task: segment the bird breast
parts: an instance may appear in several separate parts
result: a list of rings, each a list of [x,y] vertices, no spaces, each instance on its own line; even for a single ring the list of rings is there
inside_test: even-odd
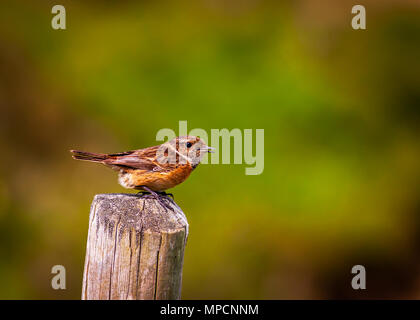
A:
[[[119,174],[119,184],[125,188],[142,190],[141,186],[145,186],[155,191],[163,191],[171,188],[181,183],[187,179],[193,169],[188,163],[187,165],[180,166],[170,171],[153,171],[134,169],[125,170],[121,170]]]

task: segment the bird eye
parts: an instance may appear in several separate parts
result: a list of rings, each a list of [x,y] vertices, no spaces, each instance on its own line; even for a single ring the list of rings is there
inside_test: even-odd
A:
[[[187,148],[189,148],[193,145],[189,142],[186,143]]]

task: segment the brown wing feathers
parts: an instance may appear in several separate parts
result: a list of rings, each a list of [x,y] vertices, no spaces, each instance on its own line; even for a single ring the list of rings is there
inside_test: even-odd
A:
[[[96,162],[99,162],[114,168],[116,167],[125,168],[139,169],[151,171],[157,166],[154,162],[157,148],[153,147],[144,149],[131,151],[119,153],[109,154],[103,154],[86,152],[75,150],[70,150],[74,159],[81,160]]]

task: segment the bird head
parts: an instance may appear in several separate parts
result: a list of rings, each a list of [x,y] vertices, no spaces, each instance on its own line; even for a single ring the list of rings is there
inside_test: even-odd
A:
[[[205,154],[213,152],[214,148],[208,146],[203,140],[198,137],[192,136],[181,136],[173,139],[166,143],[162,145],[165,153],[164,155],[169,163],[178,163],[183,164],[190,163],[194,167],[198,165]]]

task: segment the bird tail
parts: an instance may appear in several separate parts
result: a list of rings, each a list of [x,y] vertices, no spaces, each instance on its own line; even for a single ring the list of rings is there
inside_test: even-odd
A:
[[[75,150],[70,150],[70,151],[72,154],[73,159],[80,160],[96,162],[101,162],[107,159],[109,155],[97,153],[92,153]]]

